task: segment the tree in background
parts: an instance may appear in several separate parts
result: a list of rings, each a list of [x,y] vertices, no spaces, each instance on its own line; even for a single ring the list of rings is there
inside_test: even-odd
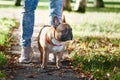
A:
[[[21,6],[21,0],[15,0],[15,4],[13,5],[17,6]]]
[[[104,7],[104,3],[103,0],[94,0],[94,6],[99,8]]]
[[[83,14],[86,10],[86,5],[87,1],[85,0],[76,0],[75,7],[74,5],[74,10],[77,12],[83,12]]]
[[[70,2],[71,4],[71,0],[64,0],[64,10],[71,11],[72,10],[71,6]]]

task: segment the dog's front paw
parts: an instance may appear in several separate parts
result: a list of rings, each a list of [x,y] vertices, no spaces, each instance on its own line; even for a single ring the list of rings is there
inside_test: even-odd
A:
[[[58,67],[56,68],[61,69],[62,68],[62,64],[60,63],[55,65]]]
[[[47,68],[47,65],[46,67],[43,63],[41,66],[42,70],[43,69]]]

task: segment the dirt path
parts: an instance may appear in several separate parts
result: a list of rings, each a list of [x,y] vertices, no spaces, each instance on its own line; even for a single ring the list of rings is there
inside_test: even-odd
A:
[[[44,70],[40,68],[40,64],[39,59],[40,54],[38,50],[37,41],[37,36],[39,32],[40,26],[42,24],[47,24],[49,20],[49,15],[48,11],[36,11],[36,14],[34,32],[32,39],[32,46],[34,53],[34,55],[32,63],[26,64],[22,64],[18,63],[18,58],[20,55],[20,26],[18,29],[14,29],[12,36],[13,40],[14,41],[11,41],[12,46],[10,51],[7,52],[9,53],[11,57],[10,64],[6,69],[6,72],[10,73],[8,74],[9,78],[8,80],[84,80],[78,76],[80,75],[78,74],[76,74],[75,71],[70,68],[67,68],[68,66],[66,62],[63,62],[63,68],[59,70],[53,65],[49,64],[47,69]],[[0,12],[2,16],[0,16],[1,17],[10,17],[18,19],[19,22],[20,20],[21,8],[20,10],[10,9],[11,10],[5,9],[0,9],[2,10]]]

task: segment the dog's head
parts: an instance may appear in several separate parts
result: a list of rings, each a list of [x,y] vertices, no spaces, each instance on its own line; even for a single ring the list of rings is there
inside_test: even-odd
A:
[[[72,29],[70,25],[66,23],[65,18],[64,16],[62,20],[61,23],[56,15],[53,19],[53,26],[55,29],[55,33],[54,34],[55,38],[59,41],[63,41],[72,40],[73,36],[72,31]]]

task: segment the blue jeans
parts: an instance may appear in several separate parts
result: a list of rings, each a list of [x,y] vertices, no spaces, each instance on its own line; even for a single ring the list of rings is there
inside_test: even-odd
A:
[[[22,14],[21,27],[21,46],[26,47],[30,47],[31,45],[31,38],[33,33],[34,25],[34,15],[35,17],[34,13],[39,1],[40,0],[23,0],[23,8],[24,10]],[[57,16],[61,21],[62,13],[62,9],[63,3],[62,5],[63,1],[64,0],[50,0],[49,8],[50,12],[50,24],[52,24],[52,20],[54,16]]]

